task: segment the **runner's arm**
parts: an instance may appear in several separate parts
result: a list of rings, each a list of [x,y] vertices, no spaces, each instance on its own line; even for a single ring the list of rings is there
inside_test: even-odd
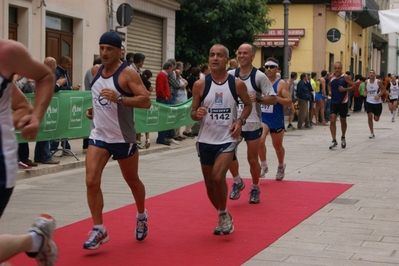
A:
[[[291,106],[292,104],[292,100],[289,93],[288,87],[288,83],[282,80],[282,81],[279,82],[278,87],[278,93],[276,97],[277,101],[277,103],[279,103],[284,106]]]
[[[200,120],[206,115],[207,109],[206,107],[201,107],[201,99],[203,92],[205,83],[203,78],[195,82],[192,89],[192,99],[193,97],[192,104],[192,109],[190,115],[193,120],[198,121]]]

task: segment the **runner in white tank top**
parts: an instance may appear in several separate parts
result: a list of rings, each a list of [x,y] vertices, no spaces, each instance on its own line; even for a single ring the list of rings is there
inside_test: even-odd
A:
[[[93,66],[91,72],[93,77],[92,90],[93,106],[86,111],[86,116],[93,120],[86,157],[86,176],[87,198],[94,225],[89,238],[83,245],[84,249],[94,250],[109,240],[108,234],[104,225],[102,213],[104,205],[101,184],[102,172],[111,156],[117,160],[123,176],[131,191],[136,202],[137,211],[136,216],[136,227],[135,234],[136,240],[141,241],[145,239],[148,233],[147,212],[145,208],[145,188],[138,175],[138,153],[135,141],[136,133],[134,129],[133,114],[133,108],[150,108],[151,102],[146,89],[139,75],[134,69],[129,67],[119,59],[122,43],[121,37],[116,32],[110,31],[102,35],[99,42],[99,48],[102,64]]]
[[[260,102],[271,107],[276,103],[276,94],[273,89],[271,83],[265,74],[255,68],[252,64],[256,53],[256,47],[248,43],[243,43],[237,50],[237,59],[240,65],[238,69],[229,71],[230,74],[240,79],[245,83],[252,102],[252,111],[249,117],[248,117],[246,125],[244,125],[240,136],[244,139],[247,146],[247,160],[250,166],[250,172],[252,180],[249,202],[255,204],[260,203],[260,197],[259,180],[261,171],[261,167],[258,158],[258,153],[263,129],[261,117],[261,109]],[[240,192],[244,189],[245,185],[239,173],[239,162],[235,157],[229,169],[233,177],[234,183],[229,198],[233,200],[236,200],[240,198]],[[239,108],[237,112],[241,113],[241,108]]]
[[[209,65],[212,72],[204,78],[195,82],[193,88],[193,98],[192,103],[191,118],[196,121],[201,121],[201,125],[198,138],[197,147],[198,154],[200,158],[201,167],[207,190],[207,194],[210,201],[218,212],[219,219],[218,224],[212,233],[218,235],[225,235],[234,232],[233,218],[227,209],[227,192],[226,173],[232,161],[237,144],[237,140],[241,132],[242,127],[251,112],[252,106],[245,84],[240,79],[236,79],[226,72],[226,66],[229,60],[229,52],[227,48],[219,43],[211,47],[209,54]],[[242,100],[244,107],[240,117],[237,118],[237,109],[238,97]]]
[[[13,41],[0,39],[0,149],[0,219],[8,203],[16,183],[17,175],[17,149],[18,145],[14,130],[19,128],[21,137],[27,140],[35,140],[44,114],[51,100],[55,83],[53,74],[50,69],[43,64],[33,59],[25,47],[20,43]],[[55,229],[55,220],[49,215],[40,215],[27,234],[15,235],[0,234],[0,264],[20,253],[26,252],[29,257],[36,258],[39,265],[53,265],[57,259],[58,253],[57,247],[51,238]],[[25,77],[36,81],[36,89],[34,99],[34,108],[20,90],[12,83],[12,79],[15,73]]]
[[[391,81],[388,83],[387,90],[389,94],[389,100],[388,105],[389,109],[391,112],[392,116],[391,121],[394,122],[395,122],[395,118],[397,114],[398,101],[399,91],[399,86],[398,81],[396,75],[392,74],[391,75]]]
[[[366,96],[367,94],[366,103],[366,110],[368,117],[368,123],[370,131],[370,135],[369,138],[371,139],[375,138],[373,126],[373,119],[378,123],[380,116],[382,112],[382,101],[381,96],[385,94],[385,88],[380,80],[376,79],[375,71],[371,70],[369,73],[369,78],[366,82],[365,91]]]
[[[129,97],[133,97],[133,94],[124,92],[116,81],[118,80],[120,74],[127,66],[126,62],[120,65],[120,66],[112,76],[104,77],[101,74],[104,66],[102,65],[92,83],[92,101],[93,111],[96,115],[93,118],[92,128],[89,139],[100,140],[109,143],[134,143],[136,140],[136,133],[134,127],[133,107],[129,106],[125,106],[109,100],[106,100],[102,95],[102,90],[105,88],[112,90],[115,94]]]
[[[212,80],[209,88],[209,92],[202,101],[201,106],[207,106],[207,115],[201,120],[201,124],[198,136],[198,142],[210,144],[223,144],[231,142],[236,142],[239,140],[231,136],[230,129],[237,116],[237,103],[236,98],[232,95],[228,80],[221,84],[217,84]],[[211,79],[209,73],[205,78],[207,79]]]

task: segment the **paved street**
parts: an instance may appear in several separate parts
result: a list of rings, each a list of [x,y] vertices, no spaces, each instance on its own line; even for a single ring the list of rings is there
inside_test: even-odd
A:
[[[399,161],[399,116],[396,123],[392,123],[388,108],[385,103],[381,121],[375,124],[375,139],[370,139],[366,115],[362,113],[352,114],[348,119],[347,148],[328,149],[331,142],[329,127],[316,125],[312,130],[291,131],[286,133],[284,144],[286,151],[286,180],[349,183],[354,185],[337,199],[330,203],[287,233],[278,240],[249,260],[245,265],[399,265],[399,184],[397,180],[397,172]],[[84,157],[81,152],[82,140],[71,140],[72,149],[78,154],[79,162],[73,157],[62,157],[60,166],[42,166],[30,171],[20,171],[17,185],[9,205],[0,221],[0,233],[24,233],[38,213],[46,212],[52,214],[56,219],[59,227],[89,217],[90,214],[86,203]],[[148,198],[202,180],[202,176],[194,145],[195,139],[184,140],[179,146],[166,147],[154,144],[147,150],[140,150],[140,176],[146,186]],[[121,176],[117,163],[111,161],[105,169],[103,177],[103,187],[105,202],[105,212],[131,203],[132,197]],[[268,136],[267,143],[269,172],[266,178],[274,179],[277,167],[276,156]],[[241,175],[249,178],[249,169],[246,159],[246,145],[240,144],[238,155]],[[338,121],[337,139],[340,139],[340,125]],[[151,133],[151,138],[155,144],[156,133]],[[31,155],[35,143],[31,143]]]

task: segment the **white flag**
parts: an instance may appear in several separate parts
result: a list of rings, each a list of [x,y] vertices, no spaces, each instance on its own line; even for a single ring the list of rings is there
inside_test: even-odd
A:
[[[384,34],[390,33],[399,32],[399,9],[393,9],[391,10],[387,10],[379,11],[378,10],[381,29],[381,33]]]

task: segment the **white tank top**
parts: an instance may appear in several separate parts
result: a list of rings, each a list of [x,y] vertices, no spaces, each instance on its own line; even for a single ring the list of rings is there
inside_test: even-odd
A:
[[[231,88],[234,92],[236,87],[230,88],[228,81],[219,85],[214,82],[209,74],[205,78],[204,98],[200,106],[207,106],[208,108],[206,116],[202,118],[198,138],[198,142],[210,144],[223,144],[231,142],[237,142],[238,140],[231,137],[231,133],[230,128],[232,124],[237,118],[237,105],[236,98],[232,95]],[[235,77],[229,75],[227,79],[235,85]],[[210,86],[208,86],[210,82]]]
[[[252,109],[250,114],[246,120],[246,122],[260,122],[261,120],[261,112],[260,105],[256,102],[252,102]],[[244,82],[247,88],[248,94],[253,94],[259,97],[256,98],[258,98],[262,96],[262,94],[261,93],[256,91],[253,87],[251,82],[251,78],[250,74],[244,77],[237,77],[240,79]],[[240,98],[239,103],[237,109],[237,117],[240,117],[244,107],[244,105]],[[234,76],[235,72],[235,70],[230,70],[228,73]]]
[[[116,93],[132,97],[133,95],[125,93],[119,86],[117,81],[120,73],[128,64],[123,63],[115,73],[110,77],[106,78],[102,77],[101,73],[103,68],[102,64],[92,83],[92,97],[93,115],[92,128],[90,134],[90,139],[99,140],[109,143],[134,143],[136,140],[136,133],[134,127],[134,113],[132,107],[125,106],[106,100],[100,95],[103,88],[108,88],[114,90]]]
[[[382,103],[381,97],[377,100],[373,97],[379,93],[379,89],[378,82],[376,79],[371,85],[370,80],[367,80],[366,84],[367,94],[366,102],[373,104],[377,104]]]
[[[390,90],[391,96],[388,97],[391,99],[398,99],[399,93],[399,89],[398,80],[396,80],[396,84],[394,85],[391,81],[390,84]]]
[[[18,145],[14,130],[14,125],[12,117],[11,108],[12,96],[12,90],[11,81],[4,79],[0,74],[0,137],[0,147],[1,145],[0,154],[0,188],[13,188],[16,184],[18,167],[17,154]]]

